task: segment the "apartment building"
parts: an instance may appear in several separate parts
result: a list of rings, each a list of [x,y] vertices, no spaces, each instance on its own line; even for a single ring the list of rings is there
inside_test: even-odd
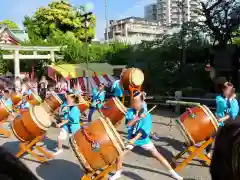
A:
[[[157,20],[157,4],[148,4],[150,5],[146,5],[144,8],[144,18],[148,20]]]
[[[200,6],[200,1],[198,0],[157,0],[156,6],[157,12],[157,20],[164,26],[172,27],[173,26],[177,26],[181,25],[183,21],[197,20],[198,19],[198,15],[196,12],[196,11]]]
[[[161,25],[158,21],[151,20],[147,20],[143,18],[135,17],[129,17],[124,19],[118,20],[111,20],[110,22],[108,32],[106,29],[105,32],[105,40],[107,35],[110,42],[113,41],[119,41],[128,43],[133,44],[141,43],[143,41],[151,41],[156,39],[162,36],[165,32]]]

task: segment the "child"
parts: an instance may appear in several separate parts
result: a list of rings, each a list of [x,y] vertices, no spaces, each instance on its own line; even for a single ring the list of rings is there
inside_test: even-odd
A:
[[[237,99],[236,100],[235,87],[234,89],[233,87],[232,92],[229,98],[229,103],[230,109],[229,114],[231,119],[234,120],[237,118],[239,111],[239,105]]]
[[[69,89],[69,93],[75,94],[78,95],[82,95],[82,91],[81,88],[78,83],[74,83],[76,84],[73,84],[73,88],[71,89]]]
[[[4,90],[3,95],[2,101],[3,101],[6,106],[10,109],[12,109],[13,103],[11,98],[10,91],[8,90]]]
[[[23,97],[22,101],[20,101],[19,106],[16,107],[20,109],[20,111],[27,111],[30,107],[31,106],[29,102],[28,102],[26,98]]]
[[[105,85],[102,83],[100,83],[97,92],[94,88],[93,90],[93,94],[91,108],[90,106],[88,117],[88,121],[91,122],[93,113],[98,109],[100,109],[101,108],[103,103],[105,99],[105,89],[104,91]]]
[[[124,91],[120,84],[120,80],[116,80],[113,84],[111,88],[111,92],[113,93],[113,96],[118,98],[121,99],[124,93]]]
[[[64,119],[58,124],[57,125],[58,128],[61,128],[61,131],[58,137],[58,149],[56,153],[53,155],[57,155],[63,152],[62,145],[62,141],[67,139],[68,135],[73,134],[78,130],[80,129],[80,118],[81,114],[79,108],[75,105],[79,103],[79,99],[78,96],[74,95],[67,97],[68,108],[68,113],[66,114],[65,115]],[[67,108],[66,106],[65,108]]]
[[[138,146],[144,149],[145,150],[150,151],[153,156],[168,170],[172,177],[178,180],[183,180],[183,178],[178,175],[172,168],[168,162],[158,151],[155,146],[152,142],[149,136],[152,128],[152,116],[149,114],[141,114],[141,110],[143,113],[144,111],[142,107],[143,101],[143,97],[141,96],[134,96],[133,99],[132,104],[132,108],[128,109],[128,111],[126,114],[126,123],[128,131],[128,137],[129,143],[126,147],[127,150],[131,150],[135,147],[133,146]],[[119,157],[117,160],[117,171],[113,176],[108,179],[110,180],[115,180],[121,177],[121,172],[123,160],[123,157]],[[127,152],[126,150],[125,153]]]

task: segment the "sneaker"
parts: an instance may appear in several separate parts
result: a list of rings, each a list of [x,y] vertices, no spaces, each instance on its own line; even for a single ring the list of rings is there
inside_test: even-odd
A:
[[[177,180],[183,180],[183,177],[179,176],[174,170],[169,170],[169,172],[171,176],[172,177]]]
[[[151,136],[152,139],[155,140],[159,140],[160,139],[156,133],[153,133]]]
[[[63,151],[62,149],[58,149],[60,150],[56,150],[58,151],[54,153],[54,156],[56,156],[64,152]]]
[[[121,176],[121,171],[117,171],[114,175],[109,178],[108,180],[116,180],[120,178]]]

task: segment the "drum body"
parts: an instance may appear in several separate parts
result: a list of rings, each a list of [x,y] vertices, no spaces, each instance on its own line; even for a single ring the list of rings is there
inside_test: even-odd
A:
[[[0,122],[7,120],[7,119],[10,114],[10,109],[8,109],[6,105],[5,105],[3,101],[0,101]]]
[[[191,108],[180,116],[180,121],[177,120],[178,128],[179,126],[180,130],[184,136],[188,144],[193,145],[203,141],[215,134],[218,128],[218,122],[214,115],[213,114],[209,109],[209,108],[203,105],[204,106],[198,106]]]
[[[23,142],[30,141],[34,140],[36,137],[44,135],[45,133],[51,125],[52,122],[51,117],[45,110],[43,107],[44,106],[32,106],[34,107],[30,107],[29,111],[23,111],[21,115],[16,117],[13,121],[11,127],[15,136],[21,141]]]
[[[46,110],[46,111],[50,113],[51,112],[53,112],[59,108],[63,102],[58,96],[56,93],[52,93],[51,95],[45,98],[44,103],[43,103]]]
[[[12,92],[11,94],[11,98],[13,103],[13,105],[17,105],[22,99],[21,95],[17,94],[16,92]]]
[[[126,70],[125,70],[121,76],[120,83],[121,81],[121,84],[125,90],[129,89],[129,86],[134,87],[136,88],[141,86],[143,83],[144,79],[144,75],[142,71],[140,69],[136,68],[130,68]]]
[[[109,118],[113,125],[116,126],[121,123],[121,122],[124,118],[127,111],[127,109],[121,102],[118,98],[113,97],[113,98],[108,99],[101,108],[100,111],[101,114],[106,117]]]
[[[119,134],[108,119],[100,118],[100,119],[93,121],[84,131],[81,129],[76,132],[70,139],[70,145],[79,161],[83,168],[87,171],[95,171],[105,167],[115,161],[119,155],[123,155],[124,149],[124,144]],[[95,149],[95,144],[89,141],[89,136],[94,139],[94,141],[99,145]]]
[[[78,106],[80,110],[80,112],[82,112],[87,111],[85,110],[89,108],[89,103],[82,97],[84,96],[79,95],[79,105]]]
[[[28,101],[31,105],[40,105],[42,101],[41,97],[34,93],[33,93],[29,96]]]

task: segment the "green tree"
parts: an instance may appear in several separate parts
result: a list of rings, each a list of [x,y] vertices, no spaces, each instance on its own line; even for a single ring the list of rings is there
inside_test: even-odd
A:
[[[72,32],[76,38],[82,41],[85,41],[85,35],[86,35],[84,27],[84,18],[79,15],[79,10],[66,1],[62,0],[60,1],[55,1],[49,4],[48,7],[42,7],[38,9],[32,17],[26,16],[23,23],[28,33],[31,40],[40,39],[49,39],[56,30],[60,31],[63,33]],[[87,32],[87,36],[89,41],[94,38],[95,34],[96,19],[94,15],[90,15],[89,18],[88,28]]]
[[[19,29],[18,25],[14,22],[10,20],[6,19],[7,20],[0,21],[0,25],[7,25],[9,29]]]

